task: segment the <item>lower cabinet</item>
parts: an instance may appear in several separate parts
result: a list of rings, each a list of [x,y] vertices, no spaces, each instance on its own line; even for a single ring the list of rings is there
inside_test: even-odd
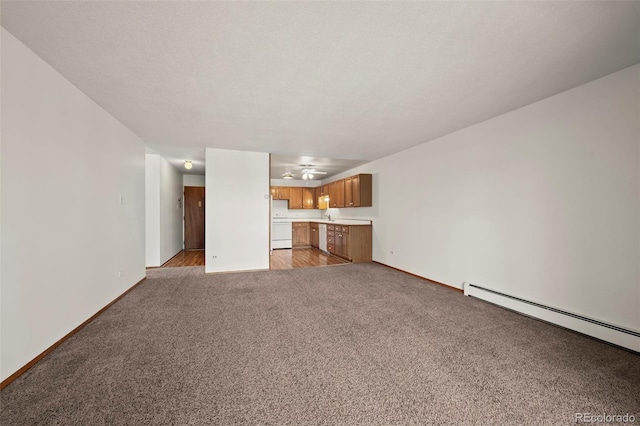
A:
[[[372,262],[372,230],[371,225],[356,225],[352,226],[334,225],[327,225],[327,248],[330,253],[348,260],[354,263]]]
[[[331,254],[335,254],[335,225],[327,225],[327,249]]]
[[[345,232],[342,230],[336,230],[335,235],[335,255],[342,257],[349,260],[352,260],[349,250],[350,240],[348,232]],[[348,231],[348,227],[346,227],[347,231]]]
[[[309,246],[311,242],[310,237],[310,227],[308,222],[293,222],[292,225],[292,247],[300,247]]]
[[[310,226],[311,233],[310,238],[310,245],[315,248],[319,248],[319,242],[320,238],[319,231],[319,227],[318,223],[311,223]]]

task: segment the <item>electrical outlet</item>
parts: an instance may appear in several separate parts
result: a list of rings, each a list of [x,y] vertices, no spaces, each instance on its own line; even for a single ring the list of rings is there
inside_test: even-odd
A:
[[[217,256],[215,255],[212,256],[213,259],[217,259]]]
[[[394,255],[396,253],[394,252],[396,251],[392,250],[391,249],[390,254]]]

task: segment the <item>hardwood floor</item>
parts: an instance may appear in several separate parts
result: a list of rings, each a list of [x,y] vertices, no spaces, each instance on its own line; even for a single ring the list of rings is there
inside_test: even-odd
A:
[[[195,266],[205,266],[205,250],[182,250],[182,251],[161,266],[164,267],[172,267]]]
[[[323,253],[319,250],[311,248],[297,248],[289,249],[273,250],[273,254],[270,257],[270,269],[287,269],[313,267],[344,264],[349,263],[341,258]],[[161,266],[165,267],[201,266],[205,265],[205,250],[183,250]]]
[[[270,259],[270,269],[274,270],[279,269],[286,269],[301,268],[321,266],[336,265],[350,263],[338,257],[326,254],[319,250],[311,248],[296,248],[292,249],[285,249],[273,250]]]

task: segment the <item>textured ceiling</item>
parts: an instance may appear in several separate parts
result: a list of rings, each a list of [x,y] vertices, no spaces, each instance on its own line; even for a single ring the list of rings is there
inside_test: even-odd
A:
[[[2,25],[83,91],[142,138],[153,149],[204,153],[204,147],[260,151],[278,154],[365,160],[379,158],[509,111],[640,62],[640,2],[131,2],[52,2],[2,2]]]

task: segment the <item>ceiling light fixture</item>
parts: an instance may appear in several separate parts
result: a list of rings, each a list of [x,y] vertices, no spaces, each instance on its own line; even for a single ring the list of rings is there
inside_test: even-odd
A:
[[[306,180],[311,179],[313,179],[313,174],[307,171],[305,171],[302,176],[302,179]]]
[[[193,165],[192,166],[192,161],[188,160],[185,160],[184,165],[185,169],[189,170],[192,169]]]
[[[281,176],[285,179],[293,179],[294,177],[292,173],[290,172],[286,172]]]

